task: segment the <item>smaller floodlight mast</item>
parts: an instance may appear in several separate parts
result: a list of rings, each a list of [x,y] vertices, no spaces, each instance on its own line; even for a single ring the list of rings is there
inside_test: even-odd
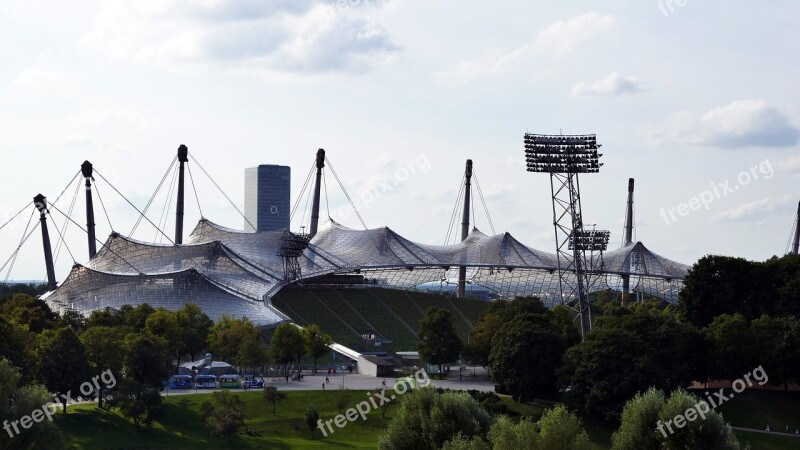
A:
[[[589,276],[591,261],[586,261],[584,243],[593,242],[593,238],[584,234],[578,173],[598,173],[602,165],[595,135],[546,135],[525,133],[524,139],[527,168],[528,172],[545,173],[550,174],[551,193],[559,275],[559,284],[563,304],[568,305],[575,303],[583,337],[591,330],[591,307],[588,300]]]

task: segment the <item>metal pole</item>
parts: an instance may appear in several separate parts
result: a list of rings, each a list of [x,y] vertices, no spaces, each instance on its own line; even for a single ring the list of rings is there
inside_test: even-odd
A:
[[[315,188],[312,209],[310,232],[310,237],[313,237],[317,233],[319,220],[319,216],[320,202],[322,170],[324,168],[325,154],[324,149],[318,149],[316,156],[316,167],[317,167]]]
[[[188,162],[188,149],[185,145],[181,145],[178,149],[179,170],[178,191],[177,196],[176,219],[175,240],[175,244],[178,245],[182,244],[183,232],[184,202],[184,177],[185,163]]]
[[[82,175],[85,177],[86,202],[87,228],[89,257],[91,259],[95,257],[96,253],[96,245],[95,224],[93,208],[93,203],[91,187],[91,182],[93,179],[93,168],[91,163],[87,159],[81,166]]]
[[[471,159],[466,160],[465,177],[465,187],[462,223],[461,241],[464,241],[468,237],[470,224],[469,220],[470,212],[471,180],[473,169],[473,163]],[[457,292],[457,298],[465,298],[466,276],[466,267],[462,265],[459,269]]]
[[[57,287],[54,268],[53,258],[47,224],[46,212],[47,214],[46,198],[41,194],[34,197],[34,204],[40,213],[40,219],[42,234],[43,245],[48,283],[48,287],[49,291],[54,291]]]
[[[798,204],[797,223],[795,227],[795,232],[793,244],[792,249],[793,254],[797,255],[800,245],[800,201]]]
[[[629,245],[633,243],[632,239],[633,221],[633,204],[634,182],[634,178],[629,178],[628,189],[628,197],[626,214],[625,245]],[[622,275],[623,286],[622,289],[622,307],[627,308],[629,303],[630,287],[630,274]]]

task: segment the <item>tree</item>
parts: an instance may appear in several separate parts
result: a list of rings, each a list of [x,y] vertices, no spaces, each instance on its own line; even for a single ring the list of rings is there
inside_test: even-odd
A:
[[[102,326],[111,327],[124,326],[124,317],[119,312],[109,308],[106,308],[92,311],[86,321],[86,327]],[[129,305],[124,305],[129,307]]]
[[[537,423],[525,420],[515,422],[506,416],[500,416],[488,433],[488,438],[490,445],[475,437],[470,440],[465,440],[462,436],[450,442],[442,449],[453,450],[469,450],[492,449],[496,450],[515,449],[546,450],[589,450],[593,447],[579,419],[573,414],[569,413],[562,404],[545,412]]]
[[[196,357],[206,348],[206,343],[210,330],[213,325],[213,321],[196,305],[187,302],[184,307],[177,311],[177,315],[179,326],[183,333],[182,339],[183,347],[181,351],[184,355],[189,355],[191,361],[195,361]]]
[[[256,333],[252,335],[248,335],[241,344],[236,359],[236,363],[240,368],[244,368],[248,367],[252,369],[263,365],[269,363],[269,348]]]
[[[182,350],[185,346],[183,341],[184,331],[180,325],[177,313],[159,307],[157,310],[148,316],[145,322],[145,330],[152,335],[162,337],[166,343],[169,354],[177,360],[175,367],[174,373],[178,373],[182,354]]]
[[[707,343],[709,363],[708,370],[710,378],[716,380],[733,380],[748,372],[755,365],[754,362],[761,357],[756,357],[754,340],[744,316],[740,314],[731,315],[724,314],[715,317],[712,321],[703,331]]]
[[[319,414],[313,405],[309,405],[306,410],[304,416],[304,420],[311,433],[312,437],[317,426],[318,428]]]
[[[209,399],[204,402],[201,407],[201,411],[204,417],[206,427],[213,436],[231,436],[237,433],[239,429],[244,426],[244,403],[239,397],[229,391],[222,391],[218,392],[214,392]]]
[[[564,393],[563,400],[570,407],[591,415],[599,415],[607,419],[617,419],[627,400],[651,386],[670,391],[686,385],[704,374],[702,349],[703,344],[702,336],[693,328],[661,314],[647,311],[625,316],[606,318],[601,327],[596,328],[579,344],[566,351],[559,382]]]
[[[134,425],[138,428],[142,425],[149,426],[163,414],[163,409],[162,398],[158,389],[141,383],[129,378],[124,378],[119,383],[116,390],[110,394],[108,402],[109,406],[119,409],[120,413],[125,417],[133,421]]]
[[[86,380],[88,372],[84,346],[72,330],[68,328],[61,328],[54,330],[46,330],[40,335],[37,350],[37,360],[39,371],[39,377],[49,390],[58,394],[63,407],[63,412],[67,414],[67,404],[68,394],[78,397],[80,390],[80,385]]]
[[[328,346],[333,342],[331,336],[323,332],[319,326],[315,324],[310,324],[302,329],[302,332],[305,344],[305,353],[309,355],[313,358],[313,373],[317,373],[317,359],[325,354],[329,350]]]
[[[465,349],[468,359],[471,363],[486,367],[490,365],[489,357],[492,349],[492,339],[500,328],[504,325],[505,319],[498,312],[488,311],[483,314],[470,333],[470,339]]]
[[[103,326],[96,326],[88,329],[80,336],[80,340],[84,346],[86,358],[93,376],[98,375],[108,370],[117,377],[121,372],[124,358],[124,351],[123,342],[124,338],[120,329]],[[100,386],[98,394],[98,404],[99,408],[103,409],[103,392],[104,388]]]
[[[405,394],[390,423],[379,441],[379,449],[385,450],[414,449],[418,448],[433,449],[441,448],[445,443],[460,434],[468,439],[476,436],[484,440],[493,422],[492,417],[478,405],[477,401],[465,392],[446,392],[441,394],[430,388],[422,388]]]
[[[492,341],[492,349],[489,360],[493,369],[492,376],[500,391],[511,394],[515,401],[524,402],[531,400],[536,396],[551,395],[556,392],[557,371],[561,365],[562,357],[566,348],[566,341],[561,330],[544,315],[526,314],[507,323],[497,332]]]
[[[145,333],[130,333],[124,339],[125,354],[124,365],[126,376],[142,385],[151,387],[161,390],[163,380],[168,378],[171,372],[171,360],[167,348],[167,343],[163,338]]]
[[[417,348],[423,360],[431,364],[438,365],[440,380],[443,373],[442,369],[444,364],[457,360],[462,349],[463,345],[453,326],[451,313],[443,308],[431,307],[419,322],[418,343]]]
[[[11,321],[6,320],[1,314],[0,317],[0,352],[0,358],[6,358],[16,367],[20,368],[24,379],[29,379],[33,378],[35,370],[35,361],[36,335],[26,330],[23,326]]]
[[[52,401],[52,397],[44,386],[37,384],[19,386],[22,379],[21,371],[8,360],[0,357],[0,400],[0,423],[14,422],[36,410],[40,410]],[[19,428],[20,432],[12,437],[5,431],[0,432],[0,448],[12,450],[21,449],[36,449],[55,450],[65,448],[65,442],[59,430],[51,420],[43,420],[38,423],[34,422],[29,429]],[[13,399],[13,406],[9,403],[8,399]]]
[[[8,319],[24,327],[31,332],[39,334],[46,329],[53,328],[58,320],[58,315],[52,311],[44,301],[26,294],[15,294],[12,298],[5,302],[0,307],[0,313]]]
[[[789,383],[800,381],[800,318],[789,316],[774,318],[765,315],[751,322],[750,330],[755,346],[755,353],[758,357],[758,361],[770,375],[770,381],[774,383],[783,383],[784,389],[788,393]]]
[[[146,322],[150,315],[156,311],[153,307],[146,303],[143,303],[132,308],[130,305],[123,305],[118,313],[124,324],[133,332],[138,332],[144,329],[146,325]]]
[[[273,415],[276,415],[276,406],[277,402],[287,399],[287,395],[284,391],[279,391],[277,387],[273,386],[265,385],[263,389],[263,398],[265,402],[269,402],[273,404]]]
[[[682,390],[675,391],[667,399],[661,391],[651,388],[647,392],[637,395],[627,403],[622,414],[622,420],[619,430],[612,436],[612,450],[668,449],[697,449],[738,450],[740,446],[728,424],[724,423],[723,417],[707,404]],[[682,427],[675,426],[672,422],[678,416],[686,418]],[[688,420],[691,411],[704,411],[704,418],[696,414],[691,414],[696,420]]]
[[[209,349],[216,355],[227,361],[236,358],[243,342],[252,337],[258,338],[258,329],[246,318],[237,319],[226,315],[223,315],[218,322],[211,327],[207,340]]]
[[[754,263],[741,258],[717,256],[704,256],[689,271],[684,280],[684,287],[679,294],[679,308],[682,314],[689,322],[698,327],[703,327],[711,323],[717,315],[741,313],[748,320],[759,316],[764,312],[770,312],[776,296],[773,290],[769,272],[764,268],[763,264]]]
[[[80,335],[86,328],[87,321],[84,315],[79,312],[75,310],[70,309],[63,312],[58,323],[57,327],[67,327],[73,330],[75,333]]]
[[[305,348],[305,342],[303,336],[297,327],[293,324],[286,322],[282,322],[276,329],[273,335],[271,343],[271,350],[274,363],[284,364],[284,370],[288,375],[288,363],[295,361],[299,362],[300,357],[303,353]]]

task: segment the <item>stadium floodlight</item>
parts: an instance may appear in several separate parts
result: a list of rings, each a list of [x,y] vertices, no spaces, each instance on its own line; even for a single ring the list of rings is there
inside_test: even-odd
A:
[[[610,239],[610,231],[604,230],[582,230],[584,231],[574,233],[569,239],[568,249],[573,250],[576,246],[581,250],[593,252],[601,252],[606,250]]]
[[[600,147],[594,134],[576,135],[550,135],[525,133],[524,138],[527,172],[550,174],[551,193],[561,296],[563,304],[577,300],[577,311],[583,336],[591,329],[591,306],[588,300],[588,291],[591,286],[590,273],[593,269],[594,258],[586,259],[586,251],[603,250],[607,247],[609,232],[597,231],[584,232],[583,228],[578,173],[598,173],[603,164],[599,162],[602,155],[598,151]]]

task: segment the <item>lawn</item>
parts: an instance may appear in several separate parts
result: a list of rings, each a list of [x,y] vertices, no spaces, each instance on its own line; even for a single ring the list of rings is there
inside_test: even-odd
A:
[[[200,404],[211,394],[171,396],[165,398],[165,413],[163,419],[150,428],[137,428],[117,414],[98,409],[95,405],[78,405],[70,407],[70,413],[56,417],[56,423],[64,434],[70,449],[211,449],[230,448],[249,449],[264,448],[287,449],[336,448],[345,449],[374,449],[396,406],[390,408],[386,419],[382,418],[379,411],[372,411],[365,421],[358,419],[324,438],[318,429],[312,436],[302,418],[308,405],[314,405],[324,422],[340,413],[335,407],[341,391],[288,391],[288,399],[277,404],[277,415],[272,415],[272,405],[262,401],[261,392],[238,393],[246,404],[246,427],[256,430],[256,436],[239,435],[229,438],[214,438],[204,429],[200,415]],[[784,430],[785,426],[800,422],[800,395],[778,392],[748,391],[739,395],[720,408],[726,420],[735,426],[764,429],[768,422],[772,430]],[[752,450],[786,450],[800,448],[800,438],[775,436],[749,432],[735,431],[742,444],[749,444]],[[592,441],[599,448],[610,448],[611,436],[617,426],[603,421],[586,419],[583,424]],[[546,409],[552,406],[553,402],[539,401],[518,404],[504,396],[502,402],[521,416],[537,420]],[[366,391],[347,391],[350,395],[349,408],[366,398]]]
[[[359,419],[325,437],[317,429],[312,437],[302,418],[308,405],[314,405],[323,420],[331,419],[340,412],[335,407],[341,391],[301,391],[288,393],[288,399],[277,404],[277,415],[272,415],[272,405],[263,402],[260,392],[239,393],[246,406],[246,427],[257,430],[255,436],[240,435],[230,438],[212,438],[203,427],[200,415],[200,405],[211,394],[173,396],[165,398],[165,413],[163,419],[149,428],[138,428],[117,414],[98,409],[95,405],[78,405],[70,407],[69,414],[58,416],[55,421],[63,433],[70,449],[206,449],[237,448],[246,449],[265,448],[286,449],[339,448],[343,449],[376,448],[379,436],[387,425],[389,416],[393,412],[390,408],[386,419],[382,418],[379,411],[370,412],[365,422]],[[367,396],[365,391],[348,391],[352,397],[348,405],[353,406]]]

